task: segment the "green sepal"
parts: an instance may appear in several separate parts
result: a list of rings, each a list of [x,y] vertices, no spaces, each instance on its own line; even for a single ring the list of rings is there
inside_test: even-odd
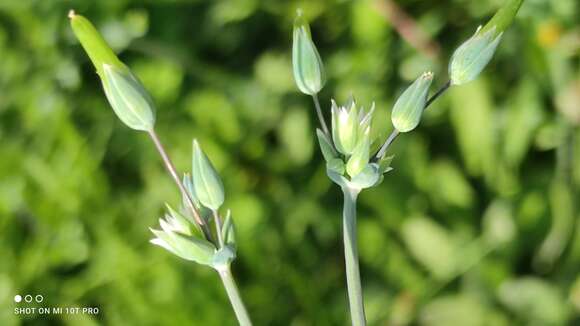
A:
[[[155,110],[153,101],[148,93],[137,78],[127,69],[120,69],[114,65],[104,64],[103,67],[102,83],[106,97],[118,118],[126,125],[134,130],[149,131],[153,130],[155,122]]]
[[[174,254],[184,259],[196,262],[203,265],[212,266],[213,258],[216,251],[215,247],[206,240],[194,237],[184,237],[177,233],[169,231],[169,232],[151,229],[156,238],[149,241],[153,244],[160,246]]]
[[[218,210],[224,201],[224,191],[222,182],[217,172],[205,154],[201,149],[197,140],[193,140],[192,174],[195,193],[202,205],[212,210]]]
[[[375,163],[370,163],[365,166],[360,173],[359,173],[354,177],[350,180],[350,188],[363,189],[372,187],[376,185],[380,178],[381,174],[379,171],[379,166]]]
[[[235,227],[233,221],[231,217],[231,211],[227,210],[226,216],[223,224],[221,232],[222,234],[222,239],[224,240],[225,244],[231,246],[235,251],[236,245]]]
[[[382,174],[386,173],[392,170],[391,164],[395,156],[394,155],[390,155],[390,156],[383,157],[379,159],[378,163],[379,167],[379,172]]]
[[[345,164],[343,160],[339,158],[334,158],[330,160],[328,160],[326,166],[327,170],[330,170],[340,175],[343,175],[345,171]]]
[[[503,34],[496,34],[494,28],[482,34],[478,31],[468,40],[455,50],[449,64],[449,74],[452,85],[461,85],[469,82],[475,79],[483,70],[492,58],[495,52]]]
[[[234,249],[226,245],[215,252],[211,260],[211,266],[218,271],[224,270],[230,267],[232,261],[236,258],[236,253]]]
[[[353,152],[346,165],[346,170],[349,176],[353,178],[363,170],[369,161],[370,151],[370,128],[368,128],[363,137],[355,148]]]
[[[319,144],[323,156],[327,162],[337,157],[337,154],[333,147],[333,146],[325,133],[321,130],[317,128],[316,131]]]

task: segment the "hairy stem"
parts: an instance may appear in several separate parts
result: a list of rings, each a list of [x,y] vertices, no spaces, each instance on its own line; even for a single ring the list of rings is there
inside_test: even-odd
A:
[[[346,186],[343,189],[344,197],[343,220],[343,230],[347,284],[350,312],[352,325],[359,326],[366,325],[366,321],[364,307],[362,290],[360,276],[358,256],[357,235],[356,210],[356,202],[359,190],[350,188]]]
[[[186,203],[196,222],[202,230],[207,240],[213,242],[212,239],[211,234],[207,225],[200,216],[194,204],[192,199],[189,195],[181,181],[176,169],[159,138],[154,130],[148,132],[156,147],[162,159],[167,170],[178,187],[181,193],[186,199]]]
[[[249,315],[244,304],[240,295],[239,291],[229,267],[222,270],[218,270],[218,272],[225,288],[230,301],[233,308],[238,321],[241,326],[247,326],[252,325]]]
[[[393,143],[396,138],[400,133],[397,129],[394,129],[389,136],[385,142],[381,147],[376,156],[376,159],[380,159],[384,157],[389,146]],[[423,110],[425,110],[438,98],[444,93],[448,90],[451,85],[451,81],[449,79],[441,88],[426,101],[425,105]]]
[[[333,139],[330,136],[329,130],[325,121],[321,108],[317,94],[312,95],[312,96],[315,106],[318,118],[322,127],[323,131],[329,139]]]

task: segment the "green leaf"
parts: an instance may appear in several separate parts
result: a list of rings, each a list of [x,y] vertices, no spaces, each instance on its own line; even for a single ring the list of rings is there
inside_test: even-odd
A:
[[[429,89],[433,79],[433,74],[429,72],[424,73],[411,84],[402,94],[397,100],[392,111],[391,119],[394,127],[401,132],[408,132],[416,128],[420,122],[427,99]]]
[[[102,84],[107,98],[113,110],[121,121],[129,127],[135,130],[148,131],[153,130],[155,122],[155,110],[153,101],[138,79],[127,69],[120,69],[112,65],[104,64],[103,69]]]
[[[192,174],[194,188],[200,202],[205,206],[213,210],[217,210],[224,203],[224,191],[222,182],[217,172],[205,154],[201,149],[198,142],[194,138],[193,145]]]
[[[412,255],[432,273],[435,278],[442,280],[451,276],[456,269],[455,258],[456,251],[450,240],[450,236],[446,230],[431,220],[423,217],[415,217],[408,220],[403,224],[402,231],[403,238]]]
[[[541,325],[565,325],[568,317],[568,305],[560,292],[551,284],[541,279],[532,277],[526,277],[524,278],[509,280],[502,283],[497,293],[500,301],[510,310],[518,316],[522,321],[528,321],[522,324]]]
[[[104,77],[103,66],[106,65],[110,65],[122,70],[127,70],[126,66],[121,62],[100,34],[95,28],[89,20],[71,10],[69,15],[71,26],[75,35],[88,55],[96,69],[98,74],[103,78]]]

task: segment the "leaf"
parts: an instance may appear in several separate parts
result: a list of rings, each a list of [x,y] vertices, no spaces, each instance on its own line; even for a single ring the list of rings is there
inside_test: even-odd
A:
[[[412,255],[433,274],[433,276],[439,279],[445,279],[451,276],[456,270],[455,259],[456,250],[450,240],[450,236],[446,230],[431,220],[423,217],[414,217],[404,222],[402,229],[402,235],[406,245],[409,249]]]

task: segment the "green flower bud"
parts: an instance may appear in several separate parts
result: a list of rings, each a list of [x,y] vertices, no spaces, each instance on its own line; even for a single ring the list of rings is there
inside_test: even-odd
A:
[[[121,69],[112,65],[104,64],[103,69],[102,82],[105,94],[111,106],[119,119],[129,127],[136,130],[149,131],[153,130],[155,122],[154,105],[150,96],[136,77],[127,69]]]
[[[468,40],[461,45],[453,54],[449,66],[449,74],[452,85],[462,85],[475,79],[490,61],[501,39],[502,34],[497,35],[494,27],[483,34],[479,33],[480,29]]]
[[[414,81],[403,93],[397,100],[392,111],[391,119],[394,126],[399,132],[407,132],[416,128],[420,121],[426,103],[429,90],[434,75],[430,72],[426,72]]]
[[[492,58],[501,39],[502,34],[513,21],[523,1],[524,0],[509,0],[498,11],[486,25],[479,28],[473,36],[465,42],[454,52],[449,65],[449,73],[452,85],[461,85],[473,80],[479,75]]]
[[[309,26],[299,9],[294,23],[293,34],[293,47],[292,51],[293,71],[295,80],[300,91],[308,95],[313,95],[318,93],[324,85],[326,80],[323,63],[317,50],[311,38]]]
[[[169,213],[165,215],[165,219],[159,219],[161,230],[150,229],[156,237],[149,242],[159,246],[184,259],[211,266],[216,249],[211,243],[204,239],[200,238],[200,234],[196,234],[192,233],[191,222],[179,214],[168,205]]]
[[[358,128],[358,115],[356,105],[354,101],[350,103],[350,106],[346,107],[339,107],[333,99],[331,108],[332,114],[332,134],[334,143],[337,150],[345,155],[349,155],[353,152],[357,142]]]
[[[205,154],[201,149],[197,140],[193,140],[193,147],[192,173],[194,189],[198,199],[202,205],[215,211],[224,203],[224,191],[222,182],[218,174]]]
[[[103,77],[103,67],[105,64],[113,66],[119,69],[126,69],[126,67],[118,58],[100,34],[91,23],[91,22],[84,17],[76,14],[72,9],[68,15],[74,33],[91,60],[96,69],[99,76]]]
[[[360,140],[348,161],[346,165],[346,170],[349,176],[352,178],[356,176],[365,168],[369,161],[370,151],[370,127],[365,130],[362,140]]]
[[[101,79],[106,96],[114,111],[121,121],[131,128],[136,130],[149,131],[153,129],[155,121],[154,108],[152,99],[139,81],[123,63],[118,58],[89,20],[71,10],[69,14],[71,26],[75,35],[88,55],[96,70]]]

